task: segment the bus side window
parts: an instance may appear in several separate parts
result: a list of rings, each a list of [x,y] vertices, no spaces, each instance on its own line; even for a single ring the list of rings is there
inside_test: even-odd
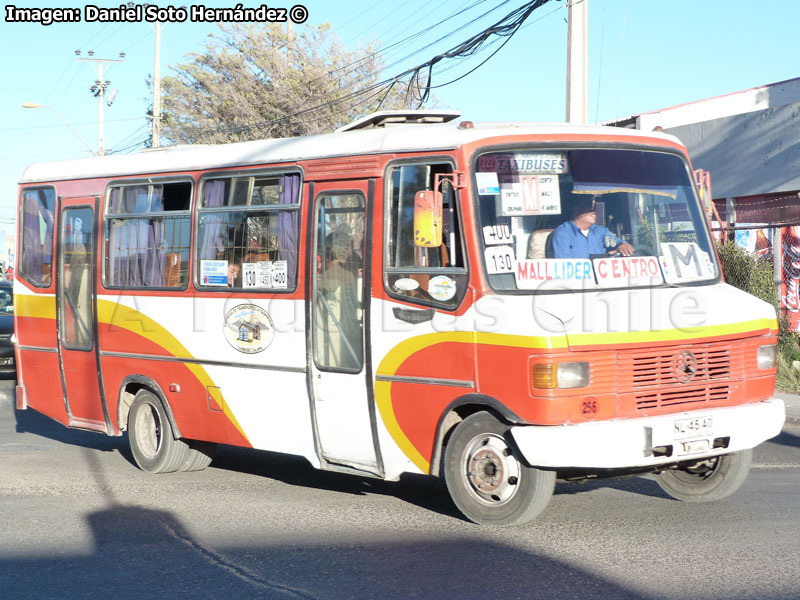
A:
[[[200,287],[291,291],[296,288],[299,238],[299,211],[300,173],[282,174],[254,175],[203,179],[199,196],[197,244],[196,282]]]
[[[104,283],[106,287],[127,288],[185,288],[188,282],[189,267],[190,221],[192,183],[188,181],[156,183],[143,182],[124,185],[114,185],[109,188],[105,213],[104,242],[105,254]]]
[[[467,279],[457,194],[448,178],[440,181],[438,190],[442,195],[442,243],[437,247],[423,247],[415,245],[414,224],[414,203],[417,192],[434,189],[437,174],[452,173],[452,165],[445,163],[433,164],[410,164],[391,168],[388,179],[387,214],[385,237],[385,284],[391,294],[423,303],[455,307],[460,301],[466,289]]]
[[[22,276],[36,286],[45,287],[50,286],[52,279],[53,237],[55,201],[55,194],[52,188],[41,188],[37,189],[24,189],[22,203],[22,218],[20,238],[21,257],[18,276]]]

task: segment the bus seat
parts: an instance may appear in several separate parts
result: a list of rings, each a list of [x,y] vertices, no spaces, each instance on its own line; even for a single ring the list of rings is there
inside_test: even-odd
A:
[[[547,251],[548,244],[552,246],[551,234],[554,229],[540,229],[533,232],[530,237],[528,246],[527,257],[529,259],[540,259],[553,256],[548,256]],[[552,248],[550,253],[552,255]]]

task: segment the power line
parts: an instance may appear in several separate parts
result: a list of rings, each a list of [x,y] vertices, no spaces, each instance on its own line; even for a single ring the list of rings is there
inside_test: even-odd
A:
[[[279,118],[250,125],[226,129],[222,127],[201,130],[195,138],[195,142],[208,133],[224,131],[231,133],[239,133],[256,129],[263,129],[309,112],[337,104],[356,97],[379,90],[369,99],[388,92],[389,88],[408,77],[407,90],[411,95],[415,82],[418,86],[423,71],[428,72],[423,90],[415,94],[420,106],[430,97],[432,75],[434,66],[444,60],[450,59],[457,60],[474,56],[484,48],[486,43],[493,37],[507,37],[502,46],[508,42],[532,13],[551,0],[532,0],[508,14],[493,25],[450,50],[434,57],[422,65],[409,69],[398,75],[344,96]],[[448,83],[436,87],[443,87],[461,79],[486,63],[487,59],[466,74]],[[362,99],[355,106],[365,103]]]
[[[413,53],[392,64],[396,64],[440,43],[456,34],[466,28],[485,18],[495,11],[507,4],[512,0],[504,0],[490,9],[437,39],[419,48]],[[447,21],[468,11],[484,3],[487,0],[478,0],[461,11],[457,11],[434,25],[404,39],[397,43],[387,47],[387,50],[395,46],[407,44]]]
[[[431,89],[437,89],[454,83],[475,71],[479,68],[495,55],[496,55],[510,38],[509,38],[487,59],[483,60],[480,64],[475,67],[470,69],[466,74],[455,79],[449,82],[432,87]],[[543,20],[566,7],[560,6],[552,11],[538,18],[526,22],[518,31],[522,30]],[[461,65],[461,61],[452,64],[437,71],[437,74],[441,75],[456,68]],[[494,39],[489,41],[484,45],[483,49],[488,50],[500,40]],[[463,62],[466,63],[469,59],[478,56],[474,55],[471,57],[465,57]]]
[[[486,1],[487,0],[475,0],[473,3],[461,10],[452,13],[443,19],[419,31],[396,42],[385,46],[354,61],[323,74],[310,81],[309,85],[321,79],[338,74],[343,77],[353,72],[357,66],[374,57],[381,55],[389,55],[396,49],[408,44],[439,26],[455,17],[465,13]],[[498,5],[474,19],[432,42],[422,47],[418,48],[412,53],[383,67],[385,69],[398,64],[412,57],[430,47],[450,37],[459,31],[487,16],[492,12],[512,0],[505,0]]]
[[[379,6],[387,2],[389,0],[380,0],[380,2],[375,2],[367,9],[361,12],[351,19],[338,27],[340,31],[348,26],[352,23],[365,15]],[[381,23],[387,16],[384,17],[374,24],[367,28],[366,32],[373,30],[375,26]],[[391,12],[390,15],[392,15],[403,6],[398,4],[398,8]],[[361,32],[356,37],[360,37],[365,32]],[[354,38],[347,42],[348,44],[356,39]]]
[[[433,58],[426,63],[417,67],[410,71],[412,79],[417,78],[423,70],[428,69],[428,75],[425,89],[419,96],[420,107],[430,96],[432,73],[434,66],[441,61],[447,59],[459,59],[473,55],[479,52],[484,43],[493,36],[506,37],[510,39],[520,28],[531,13],[551,0],[533,0],[510,13],[491,27],[476,35],[454,48]]]
[[[42,125],[29,127],[7,128],[0,129],[0,132],[12,132],[16,131],[41,130],[53,129],[66,127],[66,125],[60,124],[56,124],[54,125]],[[129,122],[130,121],[147,120],[147,117],[132,117],[128,118],[109,120],[105,120],[105,124]],[[77,127],[88,126],[96,126],[98,121],[93,121],[91,122],[76,123],[73,125]]]

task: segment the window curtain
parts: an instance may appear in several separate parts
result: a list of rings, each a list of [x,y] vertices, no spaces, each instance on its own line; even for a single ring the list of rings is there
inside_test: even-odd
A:
[[[123,234],[124,226],[124,222],[118,219],[111,219],[109,222],[109,234],[108,281],[109,285],[123,285],[122,274],[126,272],[127,262],[123,257],[127,256],[127,252],[123,251],[121,243],[125,238]],[[121,188],[112,188],[110,196],[110,200],[109,213],[118,215],[121,211]]]
[[[162,215],[164,211],[163,194],[163,186],[153,186],[150,201],[149,212],[158,213],[160,216],[147,219],[145,227],[146,243],[144,250],[140,255],[143,261],[142,269],[143,281],[140,283],[146,287],[163,287],[165,283],[165,271],[166,263],[163,245],[164,239],[164,219]]]
[[[298,222],[299,210],[284,210],[279,213],[279,241],[278,260],[287,260],[287,287],[292,290],[296,284],[297,270],[297,247]],[[281,177],[282,190],[279,199],[279,204],[296,204],[299,197],[300,177],[298,173]]]
[[[110,221],[109,276],[109,284],[114,286],[153,287],[165,286],[165,254],[163,246],[163,185],[111,189],[110,202],[110,213],[120,217]],[[125,213],[158,213],[157,217],[138,217],[124,218]]]
[[[24,192],[23,217],[22,271],[33,282],[38,285],[48,285],[51,281],[51,276],[44,274],[43,265],[52,265],[53,224],[54,226],[53,202],[48,202],[46,190],[33,190]],[[45,223],[44,239],[42,239],[41,223]]]
[[[223,215],[219,213],[203,214],[203,232],[202,241],[199,254],[201,260],[212,260],[217,258],[217,253],[225,249],[222,239],[220,235],[223,221]],[[218,208],[223,206],[225,198],[225,180],[212,180],[205,183],[204,187],[203,208]]]

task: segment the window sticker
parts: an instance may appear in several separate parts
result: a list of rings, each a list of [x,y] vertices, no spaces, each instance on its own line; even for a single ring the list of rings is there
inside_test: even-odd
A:
[[[253,288],[257,287],[256,276],[256,263],[242,263],[242,288]]]
[[[499,213],[503,216],[538,215],[561,214],[560,192],[558,175],[506,175],[501,178],[500,183]]]
[[[592,261],[597,281],[600,287],[620,287],[632,285],[641,285],[662,284],[664,280],[658,258],[651,256],[645,257],[615,257],[596,259]]]
[[[404,277],[396,280],[394,284],[395,289],[402,292],[405,291],[411,291],[415,290],[419,288],[419,283],[416,279],[408,278]]]
[[[504,224],[499,224],[497,225],[488,225],[483,227],[483,233],[484,241],[487,246],[501,244],[512,244],[514,239],[509,226]]]
[[[693,242],[669,243],[663,242],[661,246],[662,253],[659,258],[666,282],[671,283],[676,283],[709,279],[715,277],[715,270],[710,257],[705,251],[701,250],[698,244]]]
[[[272,277],[272,262],[269,261],[256,263],[256,285],[260,288],[273,288]]]
[[[566,174],[568,170],[568,163],[566,154],[560,153],[547,154],[527,153],[494,153],[481,156],[479,160],[479,171],[493,171],[499,173],[557,174]]]
[[[479,195],[495,195],[500,193],[500,188],[497,175],[495,172],[479,172],[475,174],[478,187],[478,191]]]
[[[513,272],[515,260],[513,247],[506,245],[500,246],[490,246],[486,248],[484,254],[486,262],[487,268],[489,274],[496,274],[509,273]]]
[[[272,261],[272,289],[287,289],[288,276],[287,261],[283,260],[284,261]]]
[[[437,276],[430,279],[428,286],[428,292],[433,299],[444,302],[452,299],[456,293],[456,284],[454,280],[446,276]]]
[[[201,269],[200,280],[201,285],[213,287],[215,286],[224,287],[228,286],[228,260],[200,260]]]
[[[570,288],[595,287],[595,281],[591,261],[587,259],[528,259],[517,261],[515,265],[514,273],[518,289],[538,289],[544,282],[556,280],[564,286]]]
[[[273,341],[275,334],[274,324],[270,314],[257,305],[243,304],[234,307],[226,313],[223,328],[224,337],[233,348],[242,353],[249,354],[256,354],[267,348]]]
[[[272,270],[273,263],[270,260],[256,263],[243,263],[242,268],[243,275],[242,280],[242,287],[246,288],[269,289],[273,287]]]

